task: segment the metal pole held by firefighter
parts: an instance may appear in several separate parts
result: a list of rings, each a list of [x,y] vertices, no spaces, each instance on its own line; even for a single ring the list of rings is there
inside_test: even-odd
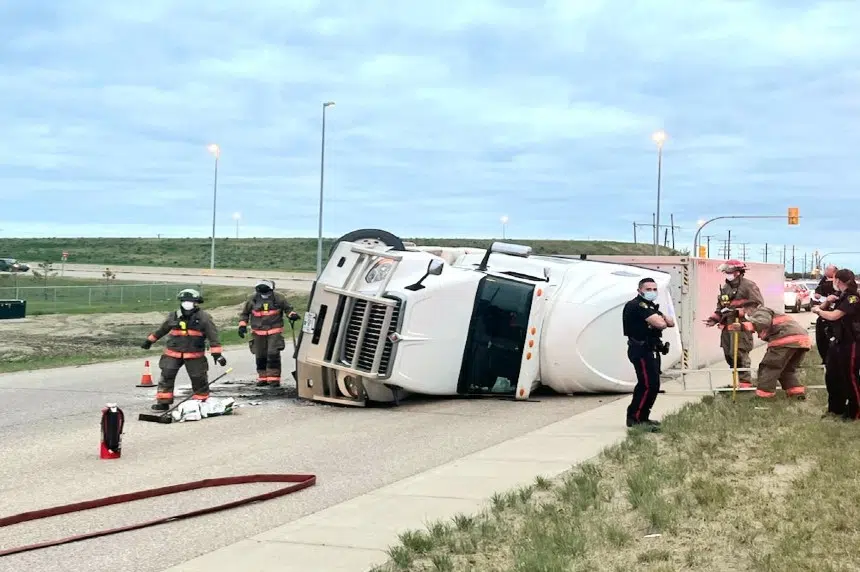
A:
[[[732,401],[735,402],[739,383],[738,362],[738,357],[739,337],[740,333],[738,329],[733,332],[733,382]],[[739,325],[740,323],[739,319],[736,317],[734,323]]]

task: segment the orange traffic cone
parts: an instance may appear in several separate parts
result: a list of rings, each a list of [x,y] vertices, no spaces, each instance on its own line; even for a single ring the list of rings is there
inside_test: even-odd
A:
[[[150,364],[149,360],[145,360],[144,373],[142,374],[141,381],[136,387],[152,387],[154,386],[150,370]]]

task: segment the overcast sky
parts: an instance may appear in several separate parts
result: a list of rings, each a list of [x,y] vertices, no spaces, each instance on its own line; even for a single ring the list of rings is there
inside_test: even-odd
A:
[[[241,212],[241,235],[317,236],[322,101],[336,101],[327,111],[324,233],[329,237],[364,227],[383,228],[404,236],[499,236],[503,214],[509,216],[507,237],[633,239],[633,222],[649,224],[656,205],[657,151],[650,135],[660,128],[668,133],[663,155],[661,223],[674,216],[677,246],[690,247],[697,220],[722,215],[784,215],[789,205],[801,208],[802,224],[788,227],[784,219],[710,224],[712,255],[730,227],[734,243],[747,243],[748,257],[758,259],[764,243],[796,245],[798,252],[860,249],[841,237],[856,241],[860,142],[860,2],[796,0],[699,1],[495,0],[326,0],[140,0],[132,3],[85,0],[0,0],[0,236],[210,236],[214,161],[206,145],[219,143],[217,234],[235,236],[234,213]],[[651,229],[642,227],[638,239],[651,241]]]

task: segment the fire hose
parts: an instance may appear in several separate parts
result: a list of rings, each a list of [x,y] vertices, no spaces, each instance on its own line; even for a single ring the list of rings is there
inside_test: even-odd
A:
[[[288,486],[276,490],[215,506],[135,524],[78,535],[60,539],[0,550],[0,557],[79,541],[87,539],[111,535],[212,513],[252,503],[280,497],[316,485],[316,475],[308,474],[256,474],[250,475],[214,478],[144,490],[12,515],[4,518],[0,518],[0,528],[31,521],[128,502],[205,488],[254,483],[293,483]]]

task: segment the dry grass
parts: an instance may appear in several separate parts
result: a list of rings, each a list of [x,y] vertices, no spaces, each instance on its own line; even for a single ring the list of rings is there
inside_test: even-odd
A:
[[[632,570],[658,572],[690,571],[741,572],[831,572],[860,570],[860,481],[860,424],[820,419],[827,395],[814,390],[806,402],[789,401],[783,397],[767,405],[757,404],[751,394],[740,394],[736,404],[723,395],[690,405],[664,419],[662,435],[635,432],[590,463],[581,465],[555,481],[539,479],[530,487],[494,496],[488,510],[476,516],[459,515],[451,522],[430,524],[426,530],[402,533],[399,545],[390,549],[390,562],[377,571],[419,571],[618,572]],[[820,370],[807,370],[806,384],[822,384]],[[816,365],[811,354],[807,365]]]

